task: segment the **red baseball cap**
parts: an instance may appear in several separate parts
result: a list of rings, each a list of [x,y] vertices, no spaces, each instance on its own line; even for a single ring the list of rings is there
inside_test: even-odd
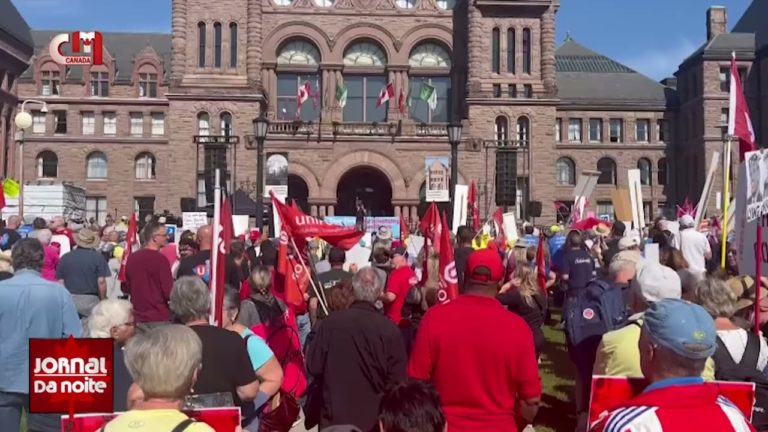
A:
[[[478,250],[471,253],[468,258],[465,276],[465,280],[483,283],[488,282],[499,282],[503,280],[505,272],[502,260],[499,254],[495,251],[489,248]]]

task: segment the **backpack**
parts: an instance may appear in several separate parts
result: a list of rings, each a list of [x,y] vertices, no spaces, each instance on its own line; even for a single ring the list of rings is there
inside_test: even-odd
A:
[[[600,337],[607,332],[623,327],[627,322],[629,315],[625,302],[621,286],[611,284],[598,278],[589,282],[587,286],[568,295],[565,306],[566,331],[570,345],[576,345],[588,339]]]
[[[755,384],[755,403],[753,409],[751,422],[757,431],[768,431],[768,379],[757,367],[758,359],[761,346],[759,335],[748,331],[748,341],[740,363],[735,362],[720,337],[717,338],[717,349],[712,357],[715,363],[715,379],[723,381],[749,382]]]

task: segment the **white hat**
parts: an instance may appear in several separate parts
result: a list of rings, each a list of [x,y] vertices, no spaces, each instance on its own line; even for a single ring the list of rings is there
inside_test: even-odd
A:
[[[635,277],[632,281],[632,289],[637,290],[647,302],[654,302],[669,298],[680,299],[682,294],[681,280],[677,273],[670,268],[653,261],[642,259],[636,264],[636,273]]]
[[[623,251],[639,245],[636,239],[637,238],[629,237],[623,237],[619,240],[618,245],[619,251]]]
[[[694,226],[695,222],[694,218],[690,215],[687,214],[682,216],[679,220],[680,226],[682,227],[689,228]]]

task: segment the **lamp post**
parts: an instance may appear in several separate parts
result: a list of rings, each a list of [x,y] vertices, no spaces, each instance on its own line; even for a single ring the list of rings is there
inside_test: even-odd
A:
[[[264,213],[263,209],[264,203],[264,144],[268,131],[269,121],[262,112],[259,117],[253,120],[254,134],[257,146],[257,195],[256,202],[257,212],[256,223],[260,232],[263,231],[264,221]]]
[[[463,125],[459,122],[452,122],[447,126],[448,138],[451,148],[451,169],[450,188],[449,192],[452,205],[449,207],[451,216],[451,222],[453,219],[453,201],[455,193],[455,188],[458,181],[458,149],[461,139]]]
[[[33,118],[26,110],[26,103],[34,103],[42,105],[41,112],[46,113],[48,112],[48,108],[46,102],[32,99],[28,99],[23,102],[21,107],[21,111],[17,113],[14,119],[14,122],[18,130],[16,140],[19,144],[19,150],[18,154],[19,164],[19,195],[18,202],[19,214],[23,219],[24,209],[24,164],[23,155],[24,131],[33,125]]]

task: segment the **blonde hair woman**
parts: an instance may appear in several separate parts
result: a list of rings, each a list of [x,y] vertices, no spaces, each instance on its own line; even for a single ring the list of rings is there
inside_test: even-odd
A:
[[[512,281],[502,287],[502,292],[498,295],[498,300],[510,310],[523,318],[532,330],[537,358],[541,354],[544,338],[542,327],[545,319],[547,307],[547,301],[538,285],[536,270],[526,263],[517,266],[512,276]]]

